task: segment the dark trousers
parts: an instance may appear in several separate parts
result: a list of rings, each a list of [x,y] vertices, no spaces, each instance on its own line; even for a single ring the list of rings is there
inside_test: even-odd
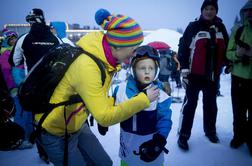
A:
[[[174,70],[173,72],[172,70],[171,77],[171,78],[175,80],[176,81],[176,85],[179,86],[181,86],[181,80],[180,76],[181,78],[180,71],[176,70]]]
[[[252,102],[251,98],[252,92],[252,79],[245,79],[232,75],[231,90],[232,103],[233,111],[233,128],[234,138],[240,139],[242,140],[246,140],[252,143],[252,135],[251,137],[252,131]]]
[[[200,91],[202,91],[203,95],[203,126],[205,134],[216,134],[216,129],[217,107],[216,97],[217,89],[217,82],[214,82],[209,80],[202,77],[192,76],[190,76],[188,85],[186,91],[184,102],[182,106],[181,113],[181,125],[179,131],[180,136],[189,139],[191,134],[191,131],[193,124],[194,117],[197,105],[198,97]]]

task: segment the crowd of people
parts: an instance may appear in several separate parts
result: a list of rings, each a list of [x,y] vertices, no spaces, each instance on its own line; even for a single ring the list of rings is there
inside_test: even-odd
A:
[[[252,0],[248,1],[240,10],[241,22],[233,28],[230,37],[221,18],[217,16],[218,12],[218,5],[217,0],[204,0],[200,10],[200,17],[188,25],[180,39],[178,52],[173,51],[167,43],[156,41],[145,45],[141,45],[144,39],[143,32],[140,25],[132,18],[121,14],[111,14],[107,9],[100,9],[95,14],[95,21],[105,31],[91,32],[83,36],[76,43],[72,43],[66,36],[66,26],[64,22],[54,21],[47,25],[43,11],[37,8],[32,9],[25,18],[31,27],[29,32],[19,36],[16,32],[6,29],[2,30],[3,41],[1,41],[0,72],[1,87],[0,130],[7,130],[11,128],[4,128],[9,121],[18,125],[12,125],[20,134],[10,147],[2,149],[2,141],[0,146],[1,150],[8,150],[32,148],[34,146],[30,138],[36,129],[36,125],[41,118],[42,114],[34,114],[23,109],[18,97],[18,88],[36,64],[49,50],[62,43],[68,43],[73,47],[77,47],[93,55],[101,62],[105,75],[104,80],[101,80],[102,71],[92,58],[83,53],[73,61],[56,87],[50,99],[50,103],[58,103],[66,101],[73,95],[78,94],[83,101],[69,106],[60,106],[53,109],[44,120],[41,125],[42,129],[35,141],[40,157],[47,162],[52,162],[55,166],[70,165],[96,165],[109,166],[113,165],[112,160],[90,128],[88,118],[92,115],[106,135],[109,126],[120,123],[120,140],[119,155],[121,159],[121,166],[146,165],[164,165],[164,155],[170,151],[165,147],[172,126],[171,93],[170,80],[172,76],[176,80],[177,88],[185,87],[185,94],[181,109],[177,143],[179,148],[185,151],[189,151],[189,140],[193,126],[193,122],[200,91],[203,95],[203,127],[206,138],[212,143],[220,143],[216,127],[216,121],[218,113],[217,97],[220,89],[220,77],[223,70],[227,73],[231,73],[231,92],[233,115],[233,137],[230,141],[230,147],[236,149],[245,143],[252,157],[252,106],[249,96],[252,92]],[[111,86],[116,73],[120,70],[122,62],[129,70],[124,81],[118,82],[115,86]]]

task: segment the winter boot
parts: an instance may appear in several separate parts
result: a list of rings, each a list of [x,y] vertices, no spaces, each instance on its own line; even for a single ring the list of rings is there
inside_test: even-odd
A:
[[[209,141],[213,143],[219,143],[219,139],[215,133],[213,134],[206,134],[206,137],[208,137]]]
[[[230,142],[230,147],[234,148],[235,149],[239,148],[244,142],[244,140],[242,139],[236,138],[234,137]]]
[[[33,144],[26,140],[22,142],[22,144],[17,148],[20,150],[26,149],[30,149],[33,148]]]
[[[180,136],[177,142],[179,147],[185,151],[188,151],[189,149],[189,147],[188,142],[186,138]]]

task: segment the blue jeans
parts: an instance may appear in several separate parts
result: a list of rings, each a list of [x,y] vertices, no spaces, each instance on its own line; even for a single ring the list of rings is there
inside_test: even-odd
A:
[[[105,151],[100,143],[96,137],[92,132],[89,127],[85,122],[81,129],[77,132],[69,135],[68,144],[68,166],[85,166],[90,163],[91,163],[97,166],[112,166],[112,161],[108,155]],[[49,160],[56,166],[61,166],[63,165],[64,157],[64,149],[65,145],[64,137],[56,136],[49,133],[45,131],[43,131],[39,139],[39,140],[41,144],[44,148],[49,157]]]

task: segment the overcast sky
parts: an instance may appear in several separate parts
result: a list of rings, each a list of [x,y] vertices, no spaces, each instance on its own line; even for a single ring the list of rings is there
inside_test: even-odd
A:
[[[78,23],[82,26],[85,25],[96,26],[94,19],[94,15],[97,10],[101,8],[106,8],[112,13],[128,15],[133,18],[146,30],[151,30],[161,28],[168,28],[173,29],[180,28],[185,29],[189,22],[193,20],[200,15],[200,10],[203,0],[1,0],[0,21],[0,27],[2,28],[5,23],[25,23],[25,17],[32,8],[40,8],[44,10],[46,21],[65,21],[69,23]],[[228,31],[231,29],[236,15],[239,15],[240,8],[248,1],[246,0],[219,0],[219,10],[218,14],[222,19]]]

